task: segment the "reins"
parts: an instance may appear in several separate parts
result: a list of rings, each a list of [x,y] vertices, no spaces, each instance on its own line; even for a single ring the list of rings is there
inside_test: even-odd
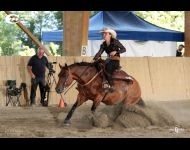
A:
[[[82,84],[78,83],[82,86],[86,86],[92,82],[103,70],[101,68],[100,72],[97,72],[95,76],[90,80],[86,83],[84,84]]]
[[[82,86],[86,86],[92,82],[103,70],[100,70],[100,72],[97,72],[95,76],[90,80],[86,83],[84,84],[77,83],[80,84]],[[64,96],[77,82],[76,80],[72,85],[68,87],[64,93]],[[79,77],[81,77],[87,70],[90,66],[88,66],[81,74]]]

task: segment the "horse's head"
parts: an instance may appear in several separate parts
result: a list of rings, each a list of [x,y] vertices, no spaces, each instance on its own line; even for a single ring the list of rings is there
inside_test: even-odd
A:
[[[55,89],[57,93],[62,93],[66,87],[67,87],[73,82],[72,75],[70,71],[70,69],[67,65],[66,63],[64,67],[59,64],[59,65],[61,69],[60,73],[58,75],[59,79]]]

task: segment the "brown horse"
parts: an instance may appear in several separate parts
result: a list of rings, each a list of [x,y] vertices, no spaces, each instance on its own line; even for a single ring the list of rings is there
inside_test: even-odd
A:
[[[92,63],[82,62],[80,63],[75,63],[69,66],[65,65],[64,67],[60,65],[61,70],[58,76],[59,80],[56,86],[56,92],[58,93],[62,93],[66,87],[67,87],[72,84],[73,81],[76,80],[78,84],[77,89],[79,93],[77,96],[77,99],[75,103],[72,107],[70,111],[64,121],[65,124],[70,124],[70,120],[75,109],[86,101],[88,100],[92,100],[93,104],[90,110],[94,113],[98,105],[102,102],[107,105],[113,105],[117,103],[122,102],[126,105],[133,105],[137,104],[144,105],[144,103],[142,99],[141,98],[141,92],[140,87],[137,81],[131,76],[130,76],[133,80],[132,84],[128,82],[123,80],[113,80],[113,84],[114,90],[109,92],[102,88],[102,80],[103,82],[102,75],[102,69],[99,71],[96,66],[96,63]]]

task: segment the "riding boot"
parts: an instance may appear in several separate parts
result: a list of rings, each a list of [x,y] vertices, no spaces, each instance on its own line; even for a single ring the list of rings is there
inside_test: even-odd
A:
[[[106,78],[103,74],[103,80],[102,87],[105,89],[110,88],[110,86],[107,80],[106,79]]]
[[[110,77],[108,76],[106,77],[107,79],[108,80],[104,79],[103,83],[103,87],[106,92],[113,92],[114,90],[114,88],[112,86],[112,80],[110,75]]]
[[[112,87],[113,83],[111,75],[108,75],[107,79],[109,84],[109,91],[113,92],[114,90],[113,85]]]

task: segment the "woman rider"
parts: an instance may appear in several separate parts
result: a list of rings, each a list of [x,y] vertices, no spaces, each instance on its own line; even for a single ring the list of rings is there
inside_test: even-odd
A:
[[[109,28],[104,28],[101,32],[103,33],[103,37],[104,41],[103,42],[100,46],[100,50],[97,53],[94,58],[95,61],[99,59],[104,51],[107,53],[107,58],[105,64],[105,69],[107,72],[106,79],[107,77],[108,83],[107,81],[103,81],[104,88],[111,88],[111,78],[114,71],[120,67],[120,54],[126,52],[126,50],[124,46],[120,43],[118,39],[116,39],[117,33],[113,30]]]

